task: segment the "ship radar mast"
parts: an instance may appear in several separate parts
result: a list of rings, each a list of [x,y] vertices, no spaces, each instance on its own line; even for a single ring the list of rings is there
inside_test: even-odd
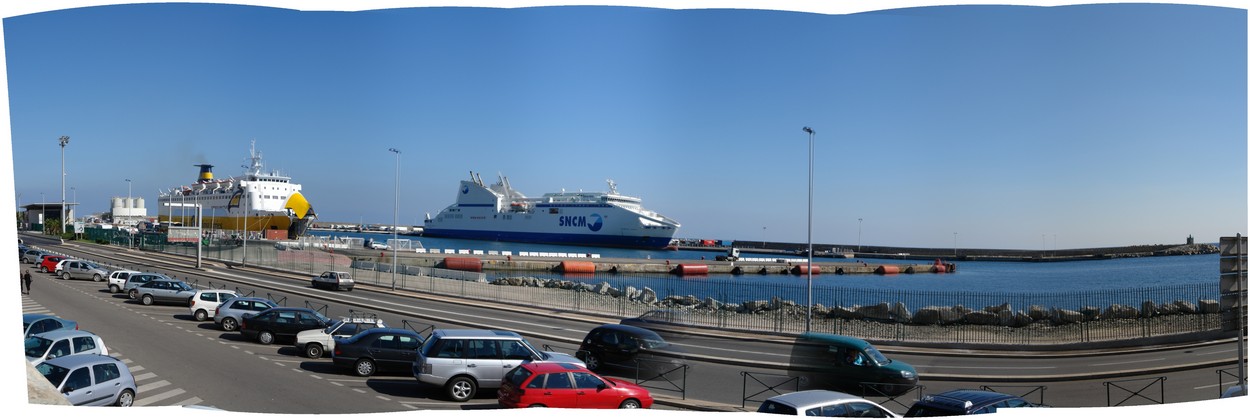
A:
[[[611,179],[607,179],[607,182],[609,189],[608,193],[611,194],[616,195],[618,194],[615,181]]]
[[[262,157],[261,153],[256,151],[255,146],[255,139],[253,139],[251,143],[251,155],[250,157],[251,165],[246,167],[249,171],[249,175],[255,176],[259,176],[261,173],[261,169],[263,166],[261,162],[262,161]]]

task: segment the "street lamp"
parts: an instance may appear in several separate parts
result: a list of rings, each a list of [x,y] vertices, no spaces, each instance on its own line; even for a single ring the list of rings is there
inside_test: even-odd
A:
[[[401,151],[394,148],[389,148],[388,151],[394,153],[396,158],[395,201],[394,217],[392,230],[393,234],[393,239],[392,244],[397,249],[391,249],[393,258],[392,267],[392,281],[391,290],[396,290],[397,254],[398,242],[397,238],[399,193],[399,159]]]
[[[958,244],[957,237],[958,233],[954,231],[954,259],[957,259]]]
[[[121,208],[126,209],[126,221],[129,222],[131,214],[130,205],[131,207],[132,183],[132,179],[124,179],[128,184],[128,193],[126,205]],[[126,232],[130,233],[130,247],[133,248],[133,237],[135,233],[128,230]],[[117,218],[116,215],[113,215],[114,222]]]
[[[69,142],[70,136],[61,136],[59,139],[59,143],[61,148],[62,172],[62,189],[61,212],[61,233],[65,233],[65,215],[65,175],[66,177],[65,168],[65,159],[64,155],[65,147]]]
[[[812,261],[813,257],[812,234],[813,196],[814,129],[807,127],[803,127],[803,131],[809,134],[809,166],[808,189],[808,232],[807,237],[808,241],[807,278],[807,314],[806,318],[805,331],[811,332],[812,308]]]
[[[762,248],[767,248],[766,245],[767,244],[766,239],[766,232],[767,226],[763,227],[763,233]]]
[[[859,226],[858,230],[857,243],[857,251],[855,252],[862,252],[862,224],[863,218],[858,218]]]

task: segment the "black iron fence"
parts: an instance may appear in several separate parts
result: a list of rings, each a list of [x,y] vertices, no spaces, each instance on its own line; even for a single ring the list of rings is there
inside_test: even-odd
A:
[[[1142,403],[1165,404],[1165,398],[1164,385],[1167,378],[1163,376],[1160,377],[1103,382],[1106,389],[1108,407],[1128,405],[1134,405]],[[1118,397],[1123,396],[1123,398],[1113,402],[1113,392]]]

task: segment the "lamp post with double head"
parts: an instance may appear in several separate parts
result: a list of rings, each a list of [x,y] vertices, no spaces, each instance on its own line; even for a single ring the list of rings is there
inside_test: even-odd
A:
[[[393,261],[391,266],[392,280],[391,290],[396,290],[396,280],[398,241],[397,239],[398,223],[399,185],[399,159],[401,151],[395,148],[389,148],[388,151],[394,153],[396,158],[395,199],[394,217],[392,229],[393,237],[392,245],[396,249],[391,249]]]
[[[61,220],[61,235],[65,232],[66,223],[65,222],[66,217],[65,208],[66,199],[65,198],[65,179],[66,175],[65,170],[65,148],[69,142],[70,136],[61,136],[59,139],[59,143],[61,148],[62,178],[62,189],[61,212],[60,216]]]
[[[808,241],[807,252],[808,256],[807,261],[807,310],[805,327],[805,331],[811,332],[812,310],[812,261],[813,257],[812,234],[813,200],[813,173],[814,151],[814,130],[809,127],[803,127],[803,131],[809,134],[809,159],[808,194],[808,210],[807,237]]]

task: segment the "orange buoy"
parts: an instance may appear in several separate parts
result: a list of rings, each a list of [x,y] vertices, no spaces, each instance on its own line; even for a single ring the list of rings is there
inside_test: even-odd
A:
[[[584,261],[561,261],[560,270],[564,273],[594,273],[596,269],[594,262]]]

